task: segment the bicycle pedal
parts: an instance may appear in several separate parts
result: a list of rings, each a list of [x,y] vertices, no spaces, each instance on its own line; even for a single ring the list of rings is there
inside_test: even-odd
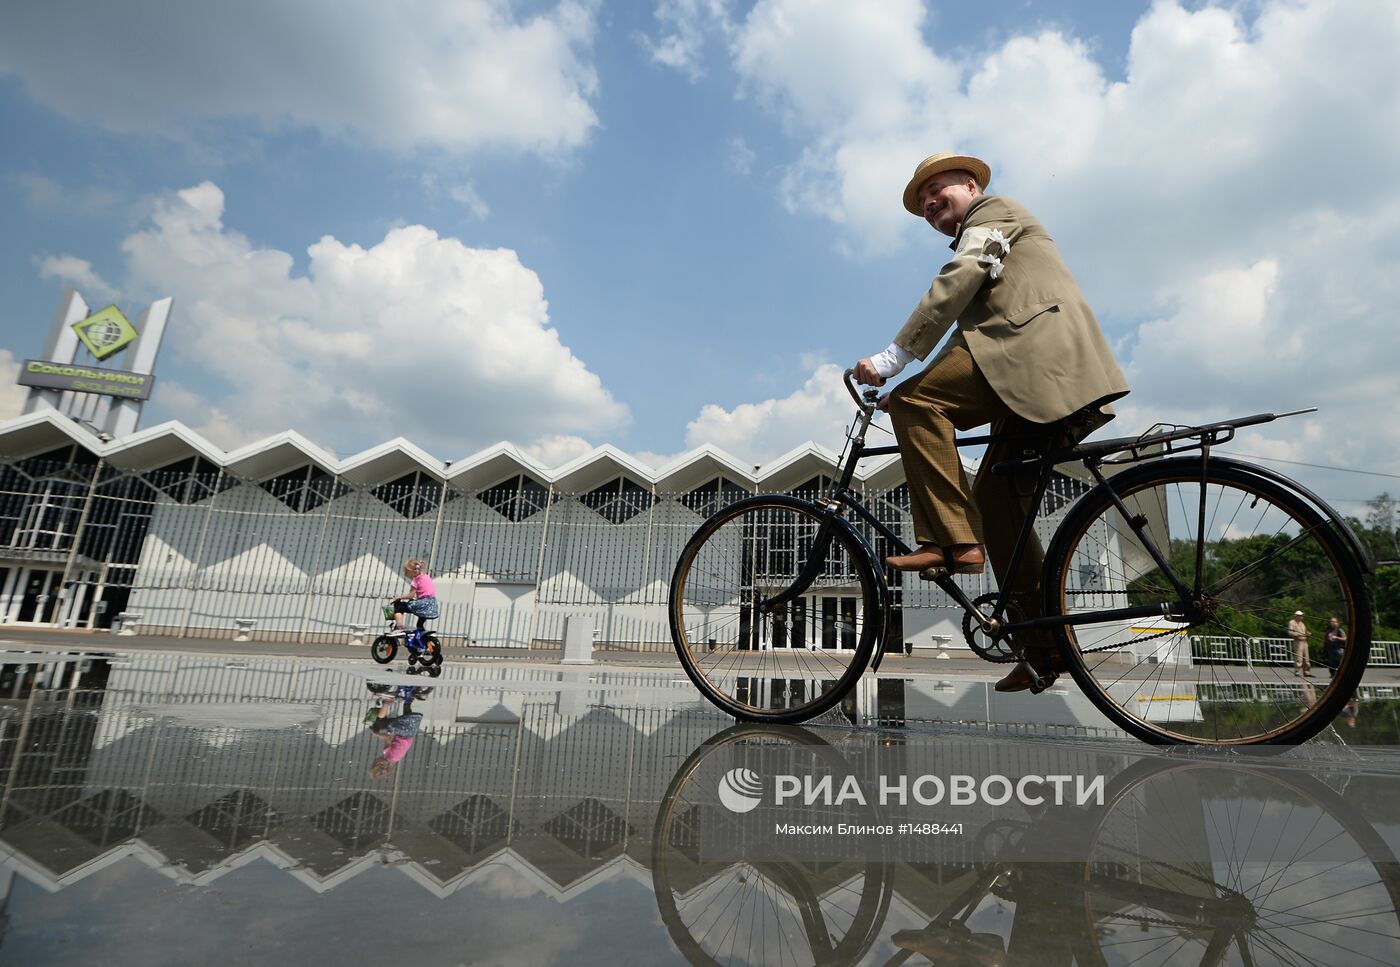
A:
[[[949,575],[949,570],[945,567],[940,566],[927,568],[919,572],[919,576],[922,580],[933,581]]]

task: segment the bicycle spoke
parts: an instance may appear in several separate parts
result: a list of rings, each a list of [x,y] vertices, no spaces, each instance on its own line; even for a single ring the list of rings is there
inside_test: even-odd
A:
[[[1115,486],[1124,510],[1101,496],[1075,507],[1055,543],[1055,560],[1047,562],[1051,609],[1078,616],[1080,622],[1062,632],[1068,647],[1091,683],[1087,694],[1114,722],[1151,741],[1223,743],[1299,740],[1320,730],[1347,699],[1334,680],[1317,689],[1310,682],[1285,681],[1291,667],[1297,675],[1310,666],[1288,637],[1288,623],[1302,609],[1318,627],[1333,615],[1349,633],[1343,664],[1359,661],[1370,634],[1370,615],[1359,572],[1330,522],[1309,502],[1276,483],[1230,465],[1210,465],[1203,478],[1200,461],[1185,459],[1138,467],[1119,475],[1129,482]],[[1128,607],[1162,609],[1163,618],[1085,620],[1097,612]],[[1149,538],[1185,586],[1200,593],[1179,601],[1174,582],[1145,548]]]

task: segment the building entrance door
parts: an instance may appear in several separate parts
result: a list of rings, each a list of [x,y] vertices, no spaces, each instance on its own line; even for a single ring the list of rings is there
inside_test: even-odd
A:
[[[37,568],[30,568],[20,575],[20,601],[15,621],[22,623],[53,623],[61,602],[58,593],[62,578],[62,571]]]
[[[813,650],[822,649],[855,649],[860,613],[859,600],[853,596],[813,595],[796,598],[781,616],[774,616],[771,647],[778,648],[787,647]]]

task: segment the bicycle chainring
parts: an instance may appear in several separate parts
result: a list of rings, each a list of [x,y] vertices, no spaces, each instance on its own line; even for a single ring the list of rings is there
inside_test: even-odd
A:
[[[1020,656],[1013,651],[1010,641],[998,633],[988,634],[970,613],[964,613],[962,624],[964,637],[970,648],[982,659],[995,663],[1013,663],[1021,660]],[[999,594],[994,592],[977,597],[972,603],[981,615],[989,616]],[[1018,619],[1014,607],[1009,602],[1001,620],[1004,624],[1013,622]]]

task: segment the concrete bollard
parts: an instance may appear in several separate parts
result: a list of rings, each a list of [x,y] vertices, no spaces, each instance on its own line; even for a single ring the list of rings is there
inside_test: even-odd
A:
[[[571,616],[566,621],[561,664],[593,664],[592,649],[594,637],[593,623],[591,617]]]

